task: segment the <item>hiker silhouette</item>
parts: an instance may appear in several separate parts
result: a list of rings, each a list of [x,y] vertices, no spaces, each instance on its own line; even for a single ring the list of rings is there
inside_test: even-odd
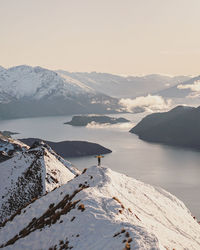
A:
[[[101,155],[96,155],[98,156],[94,156],[97,158],[98,162],[98,166],[102,165],[101,164],[101,158],[105,157]]]

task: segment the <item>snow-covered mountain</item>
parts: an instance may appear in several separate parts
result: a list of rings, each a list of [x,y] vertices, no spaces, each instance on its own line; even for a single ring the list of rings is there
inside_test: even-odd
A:
[[[86,93],[95,93],[92,89],[83,84],[78,82],[79,81],[74,82],[73,79],[68,79],[66,80],[53,71],[39,67],[32,67],[24,65],[21,66],[13,67],[6,70],[2,70],[0,76],[0,85],[2,96],[1,102],[5,103],[9,101],[8,99],[3,99],[3,94],[7,95],[14,99],[27,98],[40,99],[44,97],[55,96],[64,96],[67,98],[68,94],[75,95]]]
[[[123,110],[118,98],[134,97],[148,94],[165,89],[168,86],[173,86],[178,83],[190,79],[186,76],[181,76],[173,77],[158,75],[149,75],[141,77],[131,76],[122,76],[104,73],[98,73],[94,72],[88,73],[71,73],[63,70],[55,71],[50,70],[40,67],[34,67],[22,65],[6,69],[0,66],[0,119],[31,117],[61,115],[83,114],[92,113],[114,113]]]
[[[162,189],[148,185],[137,180],[115,172],[103,167],[97,167],[95,166],[84,170],[82,174],[71,180],[57,189],[38,199],[19,211],[0,228],[0,236],[1,248],[13,250],[18,249],[57,249],[96,250],[111,249],[115,250],[122,249],[139,249],[143,250],[154,249],[160,249],[164,250],[169,249],[200,249],[200,226],[190,213],[183,203],[175,197]]]
[[[119,107],[118,100],[98,92],[79,81],[70,77],[68,77],[53,71],[39,67],[30,67],[32,66],[20,65],[22,66],[13,67],[8,69],[0,68],[0,118],[36,116],[51,115],[57,115],[81,113],[100,113],[114,110]]]
[[[177,98],[196,98],[200,96],[200,76],[198,76],[185,81],[183,81],[178,84],[175,85],[175,86],[167,88],[164,90],[159,92],[160,95],[164,97]]]
[[[75,79],[83,83],[87,86],[97,91],[102,92],[115,97],[120,98],[133,97],[150,94],[157,91],[164,89],[168,86],[169,87],[173,86],[178,83],[190,79],[190,77],[186,76],[180,76],[172,77],[163,75],[155,74],[148,75],[144,76],[123,76],[105,73],[101,73],[93,72],[89,73],[85,72],[70,72],[62,70],[59,70],[58,73],[66,76],[67,77]]]
[[[5,70],[5,68],[1,66],[0,67],[0,72]]]
[[[1,173],[0,178],[0,192],[1,196],[0,205],[0,222],[2,222],[12,215],[17,211],[32,201],[32,199],[35,199],[49,192],[70,180],[77,174],[80,173],[71,164],[63,159],[54,152],[47,144],[41,143],[40,145],[38,144],[33,145],[30,149],[20,152],[10,159],[1,163],[0,164]]]
[[[20,152],[27,150],[29,147],[25,144],[22,142],[18,140],[13,139],[10,137],[4,136],[0,131],[0,162],[1,162],[8,159],[17,153]]]

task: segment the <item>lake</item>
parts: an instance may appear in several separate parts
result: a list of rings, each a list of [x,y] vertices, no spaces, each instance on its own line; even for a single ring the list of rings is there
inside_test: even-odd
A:
[[[191,211],[193,215],[200,219],[200,199],[199,195],[200,187],[200,152],[192,150],[173,147],[158,144],[148,143],[141,140],[135,135],[128,132],[130,128],[145,116],[144,112],[143,114],[130,114],[112,115],[116,117],[123,117],[131,120],[131,124],[128,123],[119,125],[103,126],[73,127],[69,125],[63,125],[64,122],[71,120],[71,116],[18,119],[0,121],[0,130],[7,130],[19,132],[20,134],[13,137],[18,138],[37,137],[52,141],[71,140],[84,140],[98,143],[114,151],[106,156],[102,160],[102,165],[106,166],[114,170],[143,181],[147,183],[162,187],[181,199]],[[86,168],[96,164],[98,160],[91,155],[90,157],[68,158],[72,163],[80,169]]]

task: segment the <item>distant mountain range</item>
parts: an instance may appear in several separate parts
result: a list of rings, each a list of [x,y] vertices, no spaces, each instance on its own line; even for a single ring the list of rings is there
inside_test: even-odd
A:
[[[163,75],[155,74],[148,75],[144,76],[123,76],[105,73],[101,73],[93,72],[89,73],[85,72],[70,72],[62,70],[57,71],[57,72],[68,78],[72,78],[83,83],[90,88],[94,89],[96,91],[104,93],[117,98],[133,98],[138,96],[145,95],[168,88],[191,78],[188,76],[178,76],[172,77]]]
[[[8,69],[0,68],[0,119],[26,117],[62,115],[76,114],[85,113],[115,113],[119,107],[118,100],[107,95],[96,91],[77,80],[69,77],[62,77],[59,73],[39,67],[32,67],[24,65],[20,66],[14,67]]]
[[[196,94],[198,94],[196,97],[200,98],[200,76],[198,76],[188,80],[179,82],[179,83],[173,86],[171,86],[165,89],[158,92],[157,94],[163,96],[161,97],[174,98],[187,98],[185,97],[191,98],[195,98],[195,93]]]
[[[155,113],[147,116],[138,123],[135,127],[130,130],[130,132],[139,135],[139,138],[150,142],[154,142],[163,143],[171,145],[178,146],[194,148],[200,150],[200,107],[196,108],[184,106],[177,106],[177,107],[167,112],[161,113]]]
[[[0,119],[2,119],[48,116],[61,115],[86,114],[95,114],[118,113],[124,110],[119,98],[132,98],[153,93],[159,93],[166,88],[175,86],[191,78],[187,76],[180,76],[172,77],[153,74],[139,77],[133,76],[122,76],[104,73],[99,73],[93,72],[89,73],[71,72],[60,70],[56,71],[50,70],[40,67],[34,67],[22,65],[6,69],[0,66]]]

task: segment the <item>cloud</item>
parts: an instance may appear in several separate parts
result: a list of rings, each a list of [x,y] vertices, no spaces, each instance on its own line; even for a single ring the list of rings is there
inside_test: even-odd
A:
[[[88,128],[99,129],[108,129],[112,128],[113,129],[117,129],[128,130],[132,128],[135,124],[130,122],[123,123],[113,124],[107,124],[109,123],[104,124],[100,124],[95,122],[93,122],[89,123],[86,127]]]
[[[200,92],[200,80],[196,81],[195,80],[193,84],[183,84],[185,85],[181,84],[176,87],[179,89],[189,89],[193,92]]]
[[[190,93],[190,94],[186,96],[186,98],[195,99],[200,97],[200,92],[194,92]]]
[[[151,112],[167,110],[170,108],[172,102],[170,99],[166,100],[163,97],[155,95],[148,95],[146,96],[141,96],[134,99],[126,98],[128,99],[122,98],[119,102],[119,104],[123,106],[125,111],[132,112],[141,112],[146,111]]]

